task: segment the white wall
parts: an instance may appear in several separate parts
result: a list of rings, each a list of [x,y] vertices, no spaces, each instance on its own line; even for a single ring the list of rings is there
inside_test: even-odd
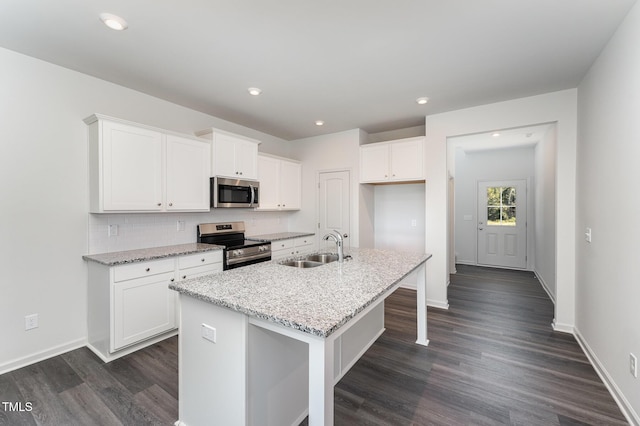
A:
[[[245,134],[265,141],[261,149],[276,154],[288,154],[288,145],[283,141],[171,103],[4,49],[0,49],[2,76],[0,83],[1,148],[0,167],[2,206],[0,225],[0,252],[4,273],[1,285],[0,320],[3,342],[0,346],[0,372],[85,344],[86,336],[86,297],[87,271],[82,256],[89,251],[89,223],[101,228],[103,219],[91,219],[88,210],[86,127],[82,120],[95,112],[185,133],[213,126]],[[40,328],[24,331],[24,315],[39,313]],[[144,215],[154,220],[161,216]],[[267,221],[278,221],[272,215]]]
[[[556,164],[556,126],[550,126],[543,138],[535,147],[535,160],[534,201],[535,245],[534,270],[539,280],[555,303],[556,287],[556,190],[555,186]]]
[[[375,196],[374,208],[375,216],[374,229],[375,249],[424,252],[424,233],[425,185],[421,183],[414,184],[380,185],[375,185]]]
[[[638,187],[640,180],[640,65],[640,3],[634,6],[578,88],[579,131],[576,228],[577,242],[576,330],[620,398],[625,402],[636,424],[640,424],[640,378],[633,378],[629,371],[629,352],[640,358],[640,280],[637,275],[640,252],[640,199]],[[586,242],[582,234],[587,227],[592,228],[592,243]]]
[[[477,264],[477,229],[478,217],[477,213],[478,187],[478,181],[495,180],[524,179],[531,183],[534,179],[534,148],[530,146],[525,148],[498,149],[485,151],[470,151],[465,153],[462,149],[456,149],[455,200],[455,246],[458,263]],[[529,232],[534,226],[533,217],[529,217]],[[530,235],[527,235],[528,241],[528,248],[533,246]],[[528,211],[533,212],[532,202],[528,202]],[[472,220],[465,220],[465,216],[470,216]],[[529,188],[529,193],[533,193],[533,188]]]
[[[358,129],[299,140],[291,141],[291,157],[303,162],[302,203],[301,210],[292,216],[290,228],[306,231],[316,231],[318,218],[318,173],[324,171],[349,170],[351,179],[350,232],[349,240],[344,244],[354,247],[359,247],[359,172],[359,144],[365,134]],[[319,239],[322,235],[315,235]]]
[[[428,300],[435,306],[447,306],[447,286],[449,279],[448,221],[447,206],[448,199],[447,138],[495,130],[515,128],[536,124],[557,122],[557,163],[556,186],[558,197],[556,206],[557,222],[557,237],[556,246],[558,255],[556,274],[558,283],[554,324],[555,329],[572,332],[574,323],[575,256],[575,187],[576,115],[577,89],[562,91],[440,114],[426,116],[426,241],[426,251],[433,254],[427,269]]]

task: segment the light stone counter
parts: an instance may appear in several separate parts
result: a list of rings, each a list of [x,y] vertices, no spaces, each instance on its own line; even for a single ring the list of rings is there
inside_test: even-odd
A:
[[[83,260],[92,261],[109,266],[113,266],[131,263],[140,262],[164,258],[218,250],[221,250],[225,247],[211,244],[193,243],[158,247],[98,254],[84,255]]]
[[[342,326],[431,257],[427,254],[352,248],[350,253],[354,259],[341,263],[335,262],[312,268],[301,269],[280,264],[276,261],[261,263],[185,281],[172,283],[170,288],[186,295],[240,312],[249,316],[265,320],[321,337],[327,337]]]
[[[301,237],[312,236],[316,234],[312,232],[279,232],[281,233],[263,234],[264,235],[246,236],[246,240],[265,242],[269,242],[290,239]]]

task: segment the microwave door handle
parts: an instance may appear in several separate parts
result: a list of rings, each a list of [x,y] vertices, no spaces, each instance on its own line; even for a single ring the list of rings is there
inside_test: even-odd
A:
[[[251,190],[251,196],[250,207],[252,207],[254,203],[255,199],[255,189],[253,185],[249,185],[249,186]]]

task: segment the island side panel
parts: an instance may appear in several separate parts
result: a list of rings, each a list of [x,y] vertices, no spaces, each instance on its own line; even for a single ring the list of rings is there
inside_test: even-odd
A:
[[[181,310],[179,366],[179,410],[180,424],[188,426],[209,425],[247,425],[247,361],[248,321],[246,315],[182,294],[180,298]],[[215,328],[215,343],[203,337],[203,326]],[[208,329],[210,337],[212,331]]]

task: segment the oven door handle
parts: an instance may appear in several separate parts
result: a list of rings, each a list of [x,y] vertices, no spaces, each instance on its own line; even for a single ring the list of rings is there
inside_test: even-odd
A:
[[[227,264],[229,265],[233,265],[235,264],[258,259],[264,259],[271,260],[271,254],[270,252],[268,253],[262,253],[250,256],[248,256],[241,258],[231,259],[227,259]]]
[[[254,186],[250,184],[249,186],[251,191],[251,199],[249,207],[253,207],[253,206],[255,199],[255,190]]]

